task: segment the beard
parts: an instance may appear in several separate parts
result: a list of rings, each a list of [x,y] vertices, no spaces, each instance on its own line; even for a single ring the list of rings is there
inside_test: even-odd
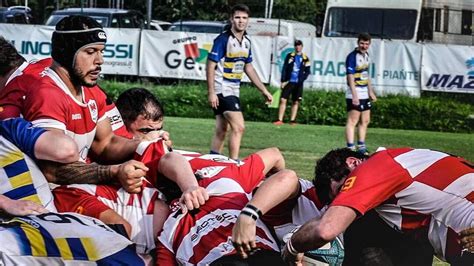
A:
[[[84,73],[79,69],[78,68],[74,68],[71,76],[73,83],[74,84],[78,84],[82,86],[88,87],[92,87],[96,85],[97,84],[97,80],[89,82],[87,82],[85,77],[91,72],[96,71],[101,71],[101,68],[99,67],[95,69],[95,70]]]

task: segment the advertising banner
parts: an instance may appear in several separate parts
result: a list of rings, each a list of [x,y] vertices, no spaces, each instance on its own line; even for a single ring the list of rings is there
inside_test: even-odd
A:
[[[422,90],[433,91],[439,91],[461,93],[474,93],[474,46],[469,46],[429,44],[423,46],[422,73]]]
[[[138,75],[138,52],[140,29],[119,29],[105,28],[108,38],[104,53],[104,63],[102,67],[102,74]],[[27,60],[36,59],[40,59],[51,56],[51,37],[55,27],[39,25],[5,24],[0,24],[0,35],[14,44],[16,48]]]

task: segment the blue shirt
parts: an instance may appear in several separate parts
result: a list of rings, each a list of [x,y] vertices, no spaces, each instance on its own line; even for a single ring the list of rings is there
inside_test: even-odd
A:
[[[299,72],[301,69],[300,67],[303,60],[302,56],[299,54],[297,54],[294,58],[293,70],[292,70],[290,79],[290,83],[298,83]]]

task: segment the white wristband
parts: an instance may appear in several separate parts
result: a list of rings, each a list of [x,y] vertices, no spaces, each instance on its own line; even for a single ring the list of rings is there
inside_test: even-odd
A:
[[[299,252],[293,247],[291,240],[291,238],[290,238],[287,243],[287,249],[290,254],[294,256],[297,256]]]

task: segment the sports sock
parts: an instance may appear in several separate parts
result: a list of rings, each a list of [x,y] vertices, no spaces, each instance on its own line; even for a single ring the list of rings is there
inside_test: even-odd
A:
[[[356,149],[355,145],[353,144],[355,143],[347,143],[347,148],[348,148],[353,151],[357,150]]]

